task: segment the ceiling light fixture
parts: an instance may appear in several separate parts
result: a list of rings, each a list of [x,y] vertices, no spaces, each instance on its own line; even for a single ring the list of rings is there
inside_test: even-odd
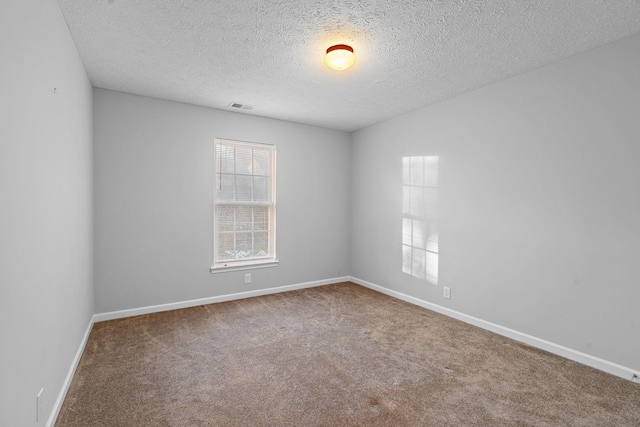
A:
[[[352,47],[342,44],[329,47],[326,52],[325,63],[331,70],[342,71],[347,69],[354,65],[355,61],[355,55]]]

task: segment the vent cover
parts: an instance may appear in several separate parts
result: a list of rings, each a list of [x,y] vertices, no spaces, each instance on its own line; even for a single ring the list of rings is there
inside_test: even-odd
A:
[[[255,105],[238,103],[239,102],[232,102],[227,106],[235,109],[248,110],[246,111],[254,109],[256,107]]]

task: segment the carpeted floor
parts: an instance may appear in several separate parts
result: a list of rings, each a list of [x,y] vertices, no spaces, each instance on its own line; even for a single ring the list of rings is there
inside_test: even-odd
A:
[[[57,421],[56,427],[131,426],[563,426],[640,426],[640,385],[627,381],[350,283],[346,283],[104,322],[95,325]]]

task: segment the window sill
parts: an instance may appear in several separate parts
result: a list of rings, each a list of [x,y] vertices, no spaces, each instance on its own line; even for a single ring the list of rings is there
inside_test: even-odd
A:
[[[275,267],[279,265],[279,261],[270,259],[270,260],[251,261],[245,262],[230,262],[227,264],[222,264],[210,267],[210,271],[212,274],[226,272],[244,270],[257,269],[262,268]]]

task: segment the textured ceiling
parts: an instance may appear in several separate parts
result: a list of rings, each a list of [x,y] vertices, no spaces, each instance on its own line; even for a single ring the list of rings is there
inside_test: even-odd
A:
[[[226,110],[231,101],[256,105],[251,112],[240,112],[350,131],[358,129],[455,95],[535,68],[640,31],[640,0],[343,0],[58,0],[93,85],[98,87]],[[357,58],[355,66],[344,72],[331,71],[322,63],[326,47],[340,43],[353,45]]]

